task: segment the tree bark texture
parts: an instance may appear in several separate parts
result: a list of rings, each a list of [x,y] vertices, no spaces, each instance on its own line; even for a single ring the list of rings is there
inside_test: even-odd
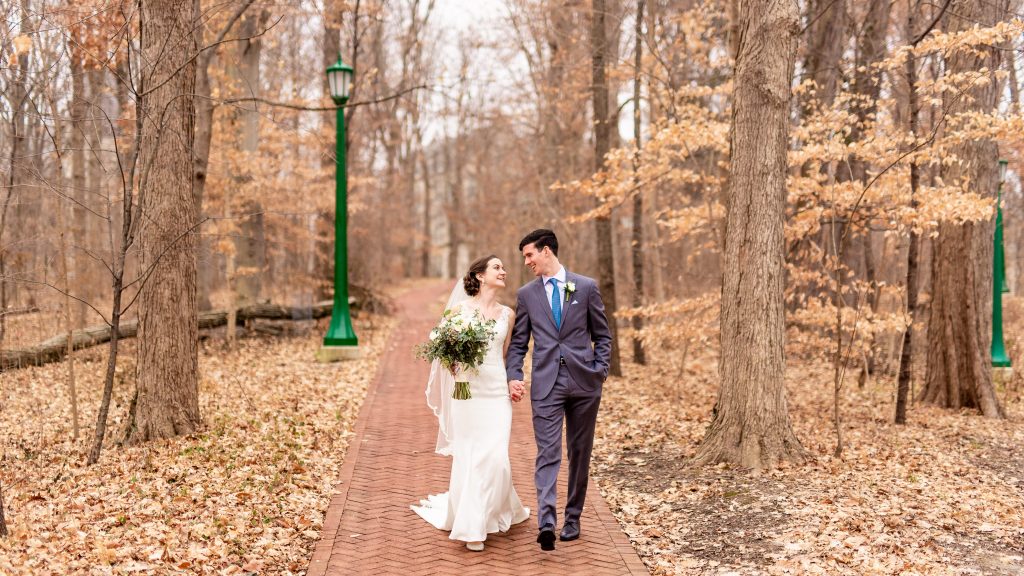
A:
[[[7,537],[9,534],[5,516],[3,499],[2,488],[2,482],[0,482],[0,537]]]
[[[852,125],[849,140],[856,141],[862,139],[864,128],[873,123],[881,88],[880,73],[871,65],[882,60],[886,53],[886,39],[890,18],[890,3],[886,0],[871,0],[857,40],[857,56],[853,92],[866,98],[862,101],[858,100],[851,104],[858,120]],[[863,254],[865,278],[872,288],[868,296],[868,301],[873,313],[878,311],[880,289],[873,247],[873,232],[868,228],[860,236]],[[871,343],[858,381],[861,387],[876,370],[875,337],[871,335]],[[849,179],[861,182],[863,186],[867,185],[867,165],[852,155],[848,160]]]
[[[641,149],[641,80],[643,40],[642,35],[645,4],[645,0],[638,0],[636,13],[635,30],[633,96],[633,125],[635,150],[634,157],[634,186],[639,184],[638,173]],[[643,233],[644,219],[644,204],[642,192],[638,191],[634,196],[631,248],[634,287],[632,304],[635,308],[644,304],[644,237]],[[633,340],[633,360],[639,364],[646,364],[645,350],[639,337],[635,336]],[[633,330],[640,331],[643,327],[643,318],[638,316],[633,319]]]
[[[908,259],[906,283],[906,312],[910,319],[909,323],[903,334],[897,383],[897,391],[894,420],[895,424],[905,424],[910,395],[910,385],[912,376],[913,346],[913,331],[918,315],[919,271],[919,255],[920,241],[919,234],[911,230],[908,252]],[[909,54],[904,68],[908,85],[908,110],[910,135],[916,139],[919,132],[919,107],[917,89],[917,77],[916,58]],[[918,192],[920,185],[920,167],[915,163],[910,164],[910,187],[911,209],[918,209]],[[908,1],[907,20],[907,35],[911,42],[917,37],[916,27],[916,7],[911,7]]]
[[[751,468],[773,467],[783,460],[803,460],[804,452],[790,425],[784,385],[784,216],[790,93],[797,39],[799,11],[795,0],[761,0],[745,3],[738,12],[738,36],[731,141],[732,156],[726,221],[723,288],[721,302],[721,357],[719,363],[721,386],[710,426],[694,460],[699,464],[728,462]]]
[[[610,148],[609,92],[606,71],[607,36],[606,24],[607,6],[605,0],[593,0],[591,24],[592,86],[594,142],[594,172],[602,171],[604,159]],[[610,374],[618,376],[621,372],[616,313],[617,309],[612,225],[610,216],[596,218],[595,223],[596,227],[599,289],[606,309],[612,341],[610,364]]]
[[[932,299],[929,325],[926,382],[920,400],[949,408],[978,408],[985,417],[1001,418],[1005,416],[994,390],[991,359],[993,276],[993,238],[995,217],[966,224],[942,223],[934,246],[932,268]],[[986,84],[974,83],[964,94],[954,93],[944,97],[944,107],[950,116],[973,111],[988,113],[996,108],[1002,84],[994,76],[1002,63],[999,48],[980,46],[970,53],[957,53],[949,57],[946,64],[951,75],[987,67],[992,73]],[[998,146],[993,139],[974,139],[959,145],[953,152],[960,161],[942,165],[942,179],[948,184],[963,182],[981,196],[994,197],[998,186]],[[946,15],[946,32],[970,29],[978,23],[984,26],[992,25],[1006,15],[1007,2],[978,2],[971,0],[953,1]]]
[[[812,0],[808,3],[807,26],[807,51],[804,58],[804,71],[816,84],[816,97],[823,105],[828,106],[832,104],[837,94],[841,69],[840,63],[845,45],[847,25],[847,9],[845,0]]]
[[[204,52],[196,60],[196,97],[194,101],[195,111],[195,129],[193,147],[193,162],[192,185],[196,214],[203,215],[203,207],[211,147],[214,109],[209,71],[212,60],[216,53],[212,48]],[[201,263],[197,277],[198,305],[199,309],[206,310],[212,307],[210,297],[213,281],[213,250],[212,243],[204,235],[200,234],[197,257]]]
[[[25,115],[29,93],[27,87],[29,52],[23,51],[17,56],[16,77],[9,89],[9,101],[11,110],[10,123],[11,138],[3,204],[0,208],[0,312],[8,309],[8,301],[13,291],[13,284],[8,281],[7,262],[13,255],[13,245],[5,244],[3,240],[11,207],[15,206],[14,219],[18,219],[17,208],[14,199],[20,192],[24,177],[22,163],[26,161],[22,156],[28,156],[25,152],[27,126]],[[32,21],[29,1],[22,0],[20,31],[22,35],[32,34]],[[6,329],[6,315],[0,314],[0,345],[4,341]]]
[[[139,299],[139,338],[137,376],[137,396],[126,441],[132,443],[192,433],[200,423],[198,396],[198,340],[195,231],[197,213],[192,188],[193,98],[196,70],[194,59],[197,49],[197,15],[194,0],[155,0],[142,3],[143,87],[148,91],[140,140],[140,201],[143,214],[140,222],[141,270],[150,275],[142,287]]]
[[[265,240],[263,208],[257,196],[250,194],[240,206],[239,232],[234,239],[236,275],[233,282],[239,305],[244,306],[259,301],[262,293],[262,274],[265,267]],[[239,34],[242,39],[237,44],[237,73],[243,97],[259,98],[261,94],[260,56],[262,51],[262,39],[258,36],[269,18],[269,11],[264,9],[257,13],[247,13],[243,15],[239,24]],[[255,158],[259,145],[259,125],[260,117],[257,102],[248,102],[240,105],[236,110],[235,122],[240,150]],[[247,182],[251,180],[251,175],[244,171],[240,176],[240,180]]]
[[[86,89],[86,74],[84,68],[84,50],[81,45],[81,35],[78,26],[71,30],[74,41],[69,43],[70,69],[72,85],[72,96],[70,113],[71,179],[71,197],[75,199],[72,210],[72,219],[71,244],[86,248],[91,246],[86,230],[87,213],[84,207],[90,200],[87,188],[85,151],[86,145],[85,131],[88,108]],[[85,268],[76,256],[72,262],[71,274],[75,280],[82,300],[88,301],[93,294],[84,291],[94,284],[84,273]],[[85,323],[87,308],[83,302],[75,302],[75,322],[80,326]]]

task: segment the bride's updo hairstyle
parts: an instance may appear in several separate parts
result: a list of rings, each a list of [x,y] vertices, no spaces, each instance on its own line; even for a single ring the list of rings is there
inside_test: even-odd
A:
[[[498,258],[496,255],[489,255],[478,259],[472,263],[467,273],[463,279],[463,283],[465,291],[469,296],[476,296],[480,291],[481,283],[477,276],[485,273],[490,260]]]

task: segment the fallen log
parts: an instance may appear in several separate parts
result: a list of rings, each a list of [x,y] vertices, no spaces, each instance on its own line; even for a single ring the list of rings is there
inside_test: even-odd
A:
[[[15,309],[11,309],[4,311],[0,311],[0,316],[14,316],[32,314],[41,311],[40,307],[34,306],[24,307]]]
[[[67,352],[67,333],[49,339],[35,346],[20,349],[0,351],[0,372],[31,366],[38,366],[62,360]],[[334,304],[330,301],[323,301],[312,306],[298,307],[291,307],[269,304],[257,304],[238,309],[236,323],[240,325],[251,319],[290,320],[302,320],[317,319],[330,316]],[[78,350],[99,345],[111,341],[111,326],[103,324],[74,331],[71,336],[73,349]],[[228,320],[228,311],[224,310],[201,312],[198,318],[200,330],[211,329],[226,325]],[[119,329],[119,339],[136,337],[138,325],[137,320],[123,321]]]

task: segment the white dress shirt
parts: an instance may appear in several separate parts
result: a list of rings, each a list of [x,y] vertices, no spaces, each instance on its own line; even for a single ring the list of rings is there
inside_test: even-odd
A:
[[[559,292],[559,298],[563,303],[565,299],[565,294],[566,272],[563,265],[554,276],[542,276],[549,306],[551,306],[552,294],[552,287],[549,283],[550,278],[555,278]]]

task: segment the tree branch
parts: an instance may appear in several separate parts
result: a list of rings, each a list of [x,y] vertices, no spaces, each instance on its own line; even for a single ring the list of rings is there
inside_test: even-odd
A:
[[[341,106],[330,106],[326,107],[310,106],[285,102],[274,101],[256,97],[250,97],[226,99],[216,99],[211,97],[210,99],[220,104],[235,104],[249,102],[255,102],[265,104],[271,106],[284,108],[301,111],[332,111],[341,108],[351,108],[381,103],[399,98],[413,91],[431,88],[427,85],[418,85],[400,91],[390,95],[376,99],[349,103]],[[199,98],[204,96],[198,95],[194,96]]]

